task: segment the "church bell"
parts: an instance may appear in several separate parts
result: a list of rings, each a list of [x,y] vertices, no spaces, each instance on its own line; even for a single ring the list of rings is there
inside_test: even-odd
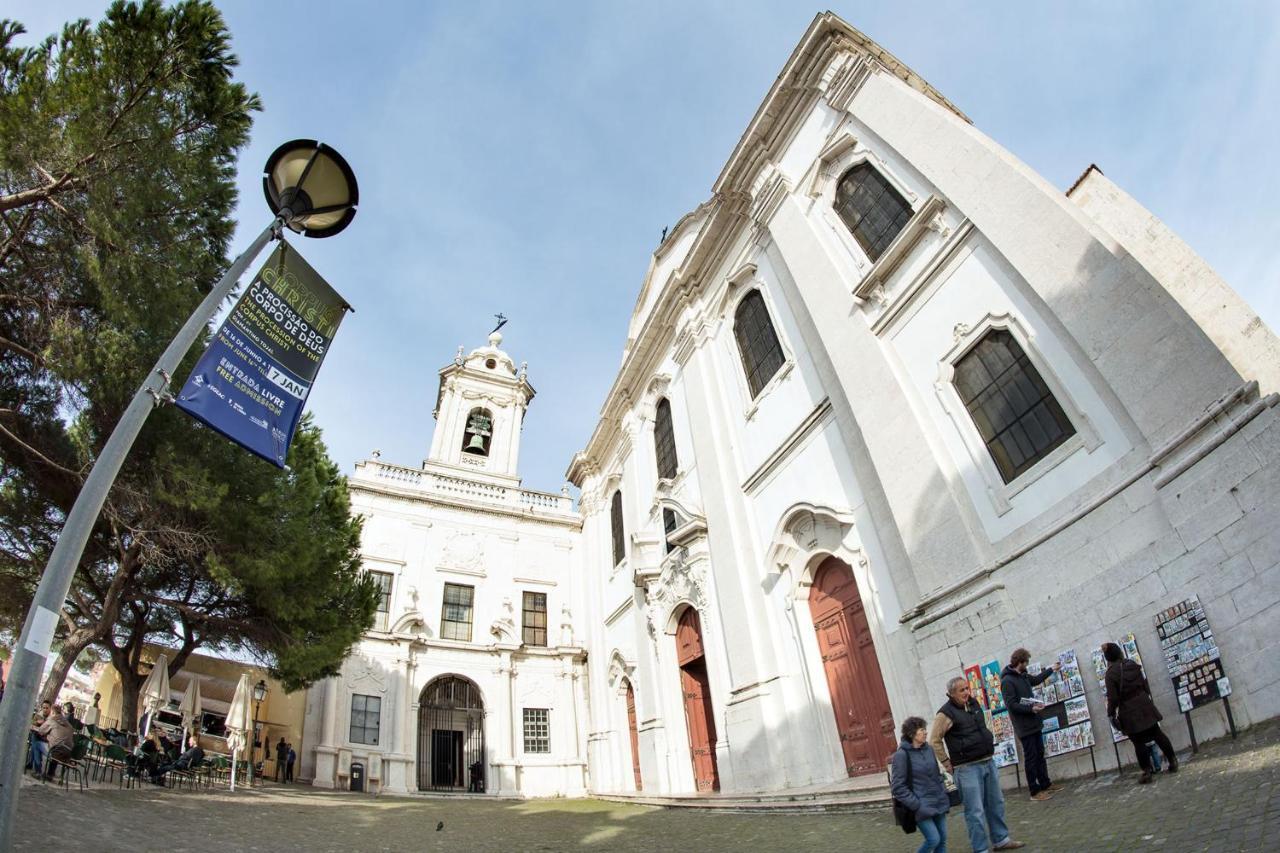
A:
[[[465,452],[484,454],[486,452],[485,447],[484,437],[476,433],[472,433],[464,451]]]

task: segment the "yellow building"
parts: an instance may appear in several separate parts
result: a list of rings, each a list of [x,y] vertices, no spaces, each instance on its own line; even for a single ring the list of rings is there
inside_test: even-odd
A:
[[[266,696],[256,708],[259,727],[259,743],[254,756],[257,761],[265,761],[264,772],[268,779],[275,777],[275,744],[282,738],[293,747],[300,759],[295,764],[295,777],[301,773],[302,739],[306,692],[287,693],[281,683],[272,678],[265,667],[210,655],[192,653],[181,671],[170,678],[171,700],[168,710],[157,714],[155,725],[173,730],[182,727],[178,707],[192,677],[198,679],[204,712],[200,727],[200,746],[208,753],[227,753],[223,724],[241,674],[247,673],[252,686],[263,680],[267,687]],[[95,690],[100,693],[101,725],[132,729],[133,724],[120,722],[123,696],[118,674],[109,666],[103,671]],[[173,651],[160,646],[148,645],[142,655],[141,673],[149,672],[157,656],[163,653],[172,658]]]

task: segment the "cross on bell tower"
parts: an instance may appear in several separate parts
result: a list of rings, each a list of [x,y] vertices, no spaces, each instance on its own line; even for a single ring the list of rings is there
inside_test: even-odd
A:
[[[461,354],[439,371],[440,381],[438,400],[434,415],[437,421],[428,458],[424,466],[451,468],[454,476],[464,472],[519,483],[518,464],[520,436],[525,410],[535,393],[526,376],[524,364],[518,369],[509,355],[500,348],[504,337],[496,328],[489,336],[488,345],[473,350],[465,356]]]

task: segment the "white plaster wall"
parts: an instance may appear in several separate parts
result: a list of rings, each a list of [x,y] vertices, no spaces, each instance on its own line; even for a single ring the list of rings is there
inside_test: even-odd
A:
[[[935,462],[944,471],[956,471],[990,540],[997,541],[1042,516],[1059,501],[1123,458],[1132,447],[1120,424],[1090,380],[1088,366],[1078,364],[1051,325],[1044,320],[1038,302],[1026,298],[1015,273],[1004,264],[980,235],[973,235],[964,260],[919,298],[911,315],[888,333],[894,361],[922,420],[933,433],[947,456]],[[1045,365],[1048,378],[1067,396],[1059,401],[1074,419],[1078,436],[1087,429],[1097,433],[1097,446],[1090,448],[1082,445],[1012,496],[1005,510],[992,499],[992,484],[1001,482],[970,417],[960,406],[950,384],[939,377],[956,340],[954,330],[958,323],[977,328],[987,318],[1011,319],[1024,332],[1034,357]],[[937,578],[938,587],[950,579]]]

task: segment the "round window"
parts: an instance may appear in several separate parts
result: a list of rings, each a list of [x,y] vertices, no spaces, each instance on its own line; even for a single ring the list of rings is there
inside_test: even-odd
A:
[[[492,358],[486,359],[485,366],[489,369],[494,369],[496,366],[496,360]]]

